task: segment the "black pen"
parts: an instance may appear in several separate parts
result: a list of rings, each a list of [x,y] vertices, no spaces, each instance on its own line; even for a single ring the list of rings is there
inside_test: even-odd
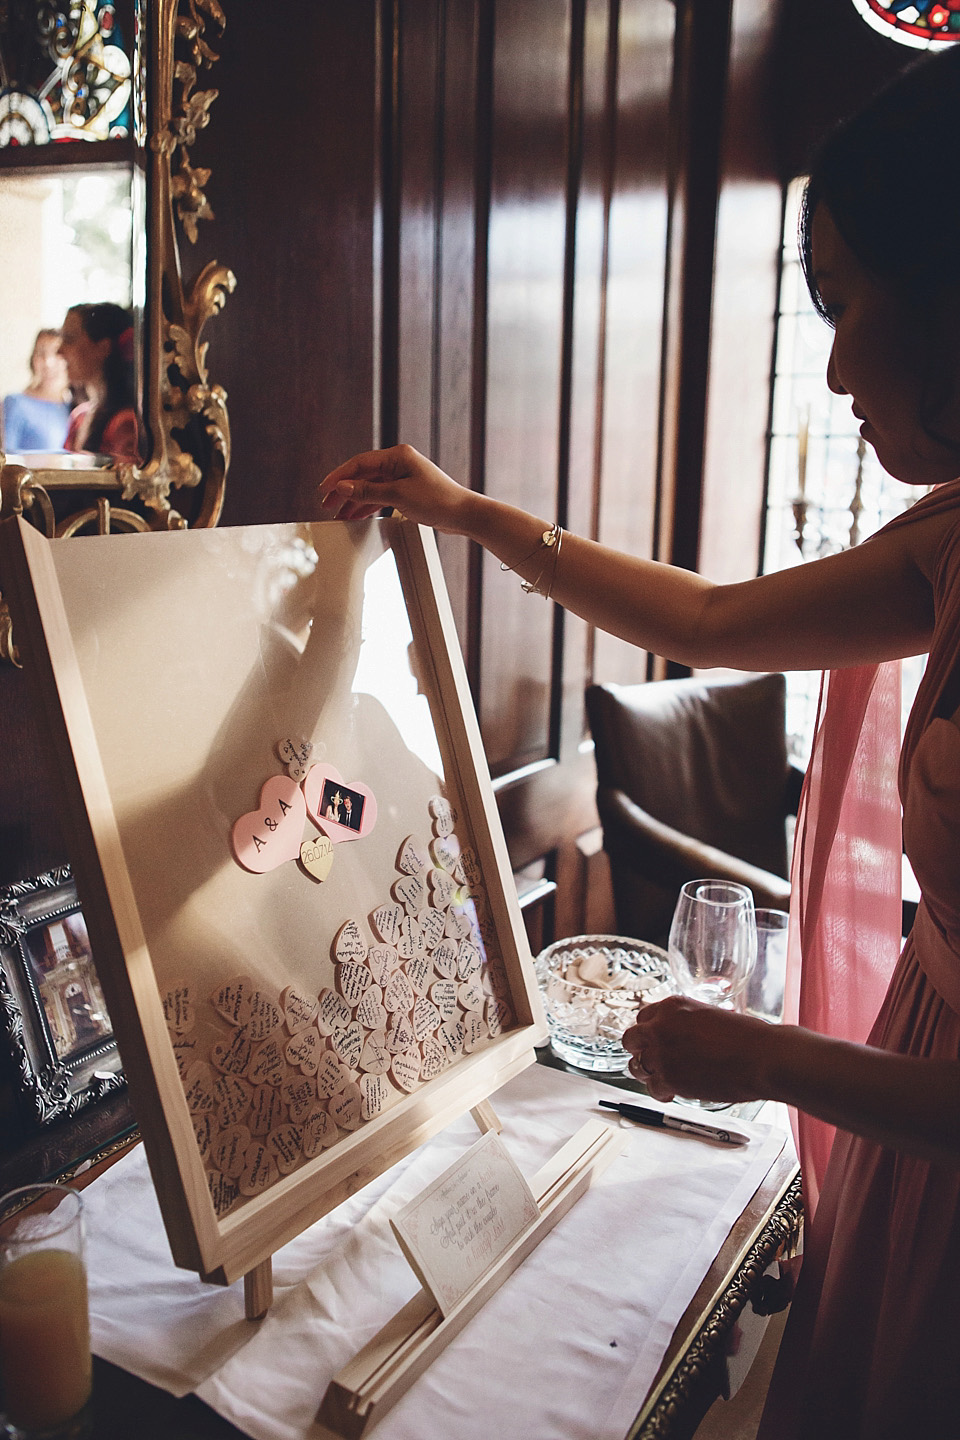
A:
[[[739,1145],[748,1143],[750,1137],[740,1131],[724,1129],[692,1120],[681,1119],[658,1110],[629,1103],[623,1103],[601,1100],[598,1104],[603,1108],[614,1110],[621,1116],[642,1124],[691,1134],[727,1144]]]

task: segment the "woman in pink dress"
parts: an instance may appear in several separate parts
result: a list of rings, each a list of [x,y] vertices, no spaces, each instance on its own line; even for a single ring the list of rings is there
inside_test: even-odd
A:
[[[864,438],[889,474],[930,494],[857,549],[740,584],[717,586],[690,572],[622,555],[457,484],[407,446],[361,455],[335,469],[321,485],[321,505],[345,519],[361,519],[390,504],[412,520],[474,538],[539,590],[599,627],[694,668],[827,669],[826,706],[808,773],[794,856],[791,928],[803,966],[789,1024],[778,1027],[677,996],[643,1008],[624,1038],[634,1072],[660,1101],[678,1094],[731,1102],[772,1097],[798,1108],[808,1226],[804,1264],[760,1432],[765,1440],[903,1440],[958,1440],[960,1426],[960,149],[960,45],[918,63],[827,141],[809,184],[801,244],[811,293],[835,333],[827,377],[834,393],[849,395]],[[900,861],[898,661],[929,650],[930,658],[906,733],[900,764],[904,840],[923,895],[914,929],[899,960]]]
[[[69,381],[75,392],[86,394],[84,400],[71,411],[65,446],[66,450],[106,455],[116,461],[136,464],[139,460],[139,430],[135,400],[132,321],[128,311],[110,302],[73,305],[67,312],[61,332],[60,351],[66,361]]]

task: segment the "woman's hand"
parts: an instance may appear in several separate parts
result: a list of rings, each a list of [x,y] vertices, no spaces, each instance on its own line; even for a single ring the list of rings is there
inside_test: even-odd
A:
[[[457,483],[430,461],[408,445],[398,445],[385,450],[364,452],[343,463],[327,475],[319,487],[321,509],[343,520],[360,520],[376,514],[385,507],[393,507],[409,519],[441,531],[466,534],[466,516],[473,493]]]
[[[775,1029],[765,1022],[678,996],[672,996],[658,1003],[641,1005],[636,1022],[625,1031],[622,1044],[631,1054],[630,1073],[645,1084],[652,1096],[659,1101],[669,1101],[677,1094],[698,1099],[731,1102],[768,1098],[761,1093],[762,1057]]]

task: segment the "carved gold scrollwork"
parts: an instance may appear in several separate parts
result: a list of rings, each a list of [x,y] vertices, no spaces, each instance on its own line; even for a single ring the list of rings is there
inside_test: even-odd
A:
[[[24,515],[51,537],[97,532],[215,526],[219,520],[230,459],[230,433],[225,390],[210,380],[203,330],[236,286],[229,268],[213,260],[185,287],[181,272],[177,229],[195,243],[199,221],[214,216],[205,191],[211,171],[193,164],[189,153],[219,91],[197,84],[218,58],[214,44],[226,25],[220,0],[136,0],[139,28],[146,42],[134,70],[134,126],[141,142],[146,138],[147,182],[146,312],[144,318],[143,416],[149,454],[142,464],[117,464],[111,468],[28,471],[0,460],[0,516]],[[0,659],[15,656],[6,607],[0,598]]]

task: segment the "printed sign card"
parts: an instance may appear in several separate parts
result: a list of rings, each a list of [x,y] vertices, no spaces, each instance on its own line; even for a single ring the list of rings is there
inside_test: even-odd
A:
[[[540,1211],[529,1186],[498,1136],[491,1130],[390,1221],[402,1251],[445,1318],[498,1258],[539,1218]]]

